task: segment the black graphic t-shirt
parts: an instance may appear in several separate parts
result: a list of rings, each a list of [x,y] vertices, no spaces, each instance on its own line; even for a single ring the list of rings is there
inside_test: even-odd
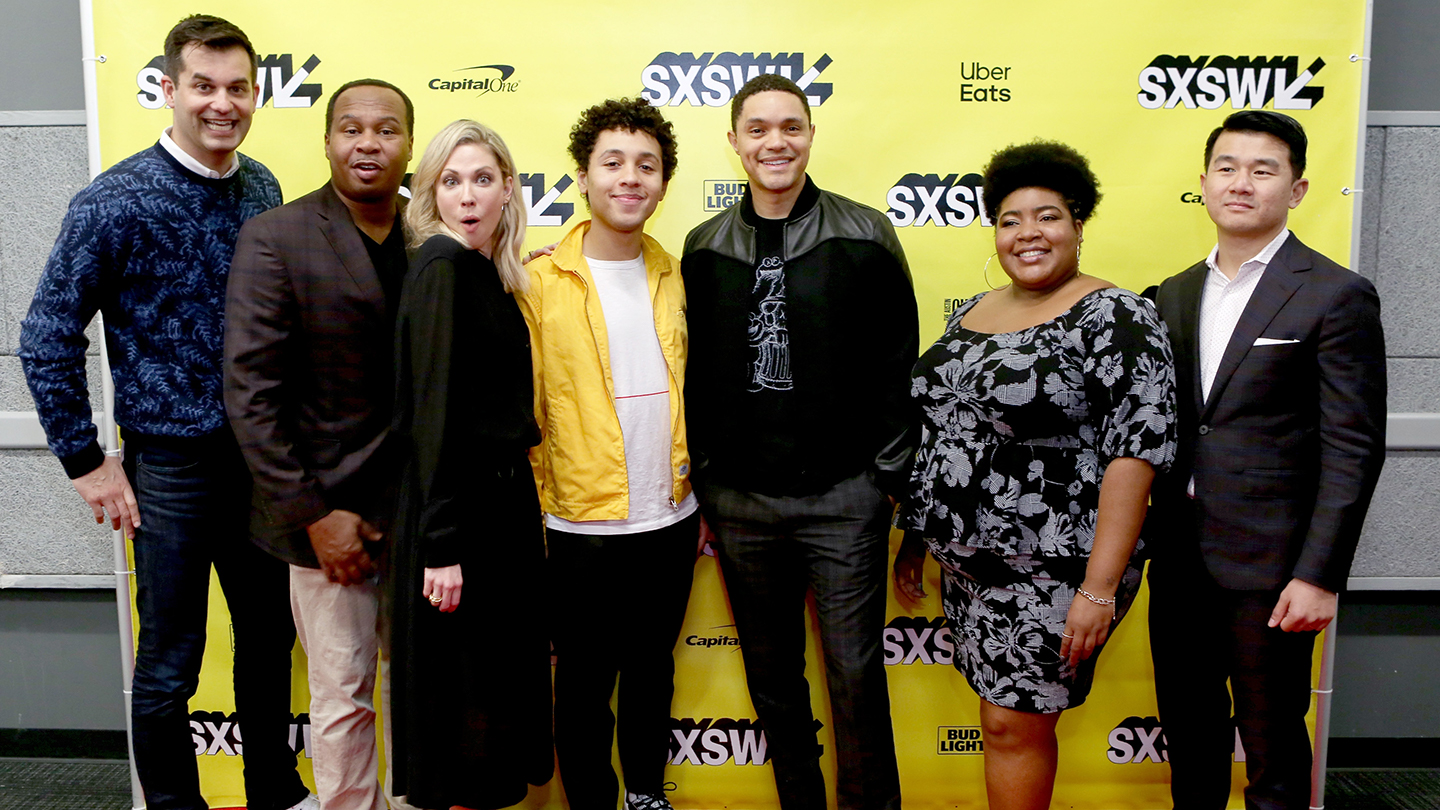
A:
[[[761,220],[756,225],[756,261],[751,295],[748,333],[750,348],[749,388],[746,397],[757,435],[768,437],[756,449],[763,458],[756,459],[759,469],[788,469],[796,463],[793,419],[794,403],[790,337],[786,322],[787,297],[784,270],[784,220]]]

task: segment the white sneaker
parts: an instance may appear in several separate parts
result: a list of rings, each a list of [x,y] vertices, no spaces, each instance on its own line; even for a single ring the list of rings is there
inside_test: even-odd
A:
[[[673,810],[672,806],[665,795],[663,786],[662,792],[655,794],[639,794],[626,792],[625,810]]]
[[[321,805],[317,795],[313,793],[309,793],[306,797],[296,804],[292,806],[289,810],[320,810]]]

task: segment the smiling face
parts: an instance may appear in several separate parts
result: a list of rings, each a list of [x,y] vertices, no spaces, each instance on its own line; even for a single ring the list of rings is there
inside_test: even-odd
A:
[[[1037,187],[1025,187],[1012,192],[1002,200],[999,213],[995,220],[995,246],[1001,266],[1016,286],[1032,292],[1042,292],[1059,288],[1078,273],[1078,249],[1083,239],[1083,223],[1074,219],[1061,195],[1049,189]]]
[[[1286,226],[1289,210],[1298,206],[1308,189],[1308,179],[1295,179],[1286,144],[1272,135],[1245,131],[1224,131],[1215,142],[1207,170],[1201,177],[1204,201],[1207,211],[1223,235],[1270,240]]]
[[[469,247],[491,258],[495,231],[500,221],[503,207],[510,199],[513,190],[511,178],[504,175],[493,151],[484,144],[466,143],[456,147],[451,153],[435,182],[435,202],[441,221],[458,235],[462,236]]]
[[[736,131],[729,133],[729,141],[739,156],[753,191],[784,197],[797,197],[803,188],[814,132],[801,100],[789,92],[775,90],[756,93],[745,100],[736,124]]]
[[[331,165],[332,184],[341,196],[355,203],[374,203],[392,199],[401,185],[412,152],[413,140],[406,128],[405,105],[399,94],[388,88],[360,84],[347,90],[335,101],[333,121],[325,139],[325,151]]]
[[[258,89],[252,79],[253,65],[244,48],[236,47],[218,50],[193,42],[183,50],[183,67],[178,78],[162,77],[161,84],[166,103],[174,109],[171,137],[181,149],[204,165],[218,172],[224,172],[248,132],[256,104]]]
[[[591,232],[608,231],[618,234],[634,234],[639,232],[665,195],[667,185],[663,178],[660,144],[655,137],[646,132],[611,129],[600,132],[590,156],[587,168],[579,172],[577,181],[580,192],[587,197],[592,217]]]

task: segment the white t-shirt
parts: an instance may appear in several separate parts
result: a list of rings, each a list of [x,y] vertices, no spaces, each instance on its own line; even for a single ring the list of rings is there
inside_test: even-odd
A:
[[[656,331],[645,262],[642,256],[626,261],[602,261],[586,257],[604,315],[617,414],[622,429],[629,494],[627,519],[573,522],[547,515],[547,526],[566,532],[597,535],[630,534],[658,529],[678,522],[698,509],[693,492],[677,505],[672,505],[670,375]]]

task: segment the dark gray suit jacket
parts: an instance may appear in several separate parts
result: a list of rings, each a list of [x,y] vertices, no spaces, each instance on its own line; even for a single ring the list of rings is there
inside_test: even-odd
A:
[[[1305,246],[1292,233],[1270,262],[1240,319],[1222,359],[1208,401],[1202,401],[1198,335],[1201,297],[1208,269],[1203,261],[1160,284],[1156,305],[1168,329],[1176,361],[1179,442],[1174,467],[1155,482],[1149,534],[1156,559],[1191,565],[1199,559],[1222,588],[1269,591],[1297,578],[1336,592],[1343,591],[1363,522],[1384,459],[1386,415],[1385,352],[1378,297],[1372,283]],[[1193,500],[1185,492],[1192,475],[1196,486]]]
[[[328,182],[318,190],[248,221],[239,234],[227,290],[224,394],[228,415],[255,480],[251,521],[252,537],[270,552],[292,564],[319,567],[304,528],[336,508],[353,511],[382,527],[388,520],[394,471],[387,440],[394,402],[394,323],[381,282],[348,209]]]

